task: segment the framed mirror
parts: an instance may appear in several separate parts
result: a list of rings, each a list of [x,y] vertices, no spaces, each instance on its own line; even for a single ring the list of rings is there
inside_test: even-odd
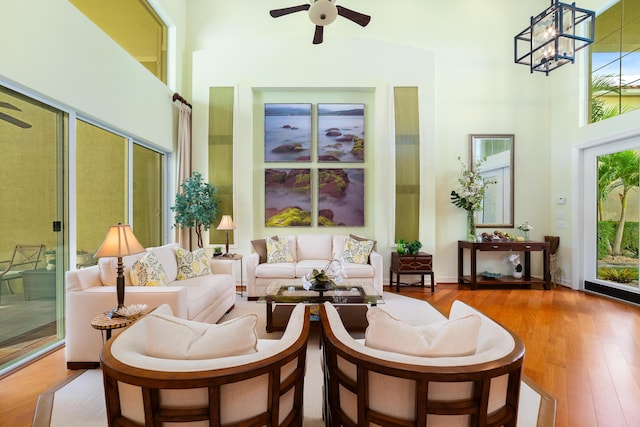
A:
[[[477,228],[514,228],[514,135],[510,134],[470,134],[469,139],[469,153],[470,169],[478,173],[486,180],[490,180],[491,184],[487,186],[482,204],[482,209],[475,213],[475,222]],[[480,166],[476,168],[480,160]]]

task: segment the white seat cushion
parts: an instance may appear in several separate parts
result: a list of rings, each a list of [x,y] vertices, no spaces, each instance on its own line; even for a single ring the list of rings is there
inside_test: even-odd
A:
[[[361,264],[347,263],[343,263],[344,271],[349,279],[360,278],[374,278],[374,271],[373,267],[369,264]]]
[[[317,269],[319,271],[325,268],[329,261],[326,259],[308,259],[306,260],[302,260],[298,261],[295,267],[295,277],[302,277],[312,272],[313,269]]]
[[[265,263],[256,266],[255,275],[258,278],[295,278],[295,263],[275,263],[273,264]]]

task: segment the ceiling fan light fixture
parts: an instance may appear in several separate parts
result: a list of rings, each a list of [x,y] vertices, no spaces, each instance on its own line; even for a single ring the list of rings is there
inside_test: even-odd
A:
[[[312,21],[312,23],[318,26],[325,26],[330,24],[335,21],[338,15],[337,9],[334,3],[330,0],[318,0],[312,4],[308,12],[310,20]]]

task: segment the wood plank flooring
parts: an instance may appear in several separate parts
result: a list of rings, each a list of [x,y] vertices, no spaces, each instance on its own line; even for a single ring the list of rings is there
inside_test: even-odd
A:
[[[477,308],[515,332],[523,339],[526,347],[524,373],[558,399],[556,426],[561,427],[640,427],[640,307],[597,296],[564,288],[555,288],[549,291],[537,290],[466,290],[452,284],[439,284],[434,295],[427,289],[401,287],[401,294],[429,301],[447,314],[454,299],[461,300]],[[64,349],[58,351],[0,380],[0,427],[15,427],[30,426],[34,412],[37,396],[76,371],[65,370]]]

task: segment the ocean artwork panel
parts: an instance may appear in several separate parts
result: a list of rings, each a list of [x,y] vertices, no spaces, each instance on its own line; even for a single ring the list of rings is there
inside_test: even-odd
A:
[[[364,162],[365,148],[365,133],[364,104],[351,104],[341,103],[337,104],[319,103],[318,107],[317,148],[319,162],[333,162],[360,163]]]
[[[302,227],[311,226],[311,168],[284,169],[266,168],[265,173],[265,227]]]
[[[312,130],[311,111],[311,104],[301,103],[264,103],[265,162],[309,162],[311,158]]]
[[[318,226],[365,226],[365,184],[363,168],[338,168],[332,169],[318,169]]]

